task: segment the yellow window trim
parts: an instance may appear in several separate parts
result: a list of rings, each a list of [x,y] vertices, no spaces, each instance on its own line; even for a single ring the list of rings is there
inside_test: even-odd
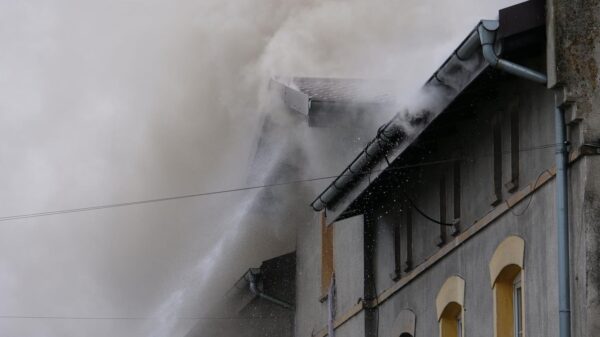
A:
[[[447,305],[453,302],[456,303],[462,307],[464,306],[464,293],[465,283],[464,279],[456,275],[450,277],[445,281],[437,295],[436,300],[437,317],[439,321],[442,316],[443,311],[446,309]]]
[[[520,269],[523,269],[524,253],[525,241],[520,237],[512,235],[508,237],[499,244],[494,253],[490,261],[489,265],[490,279],[492,288],[505,268],[512,265],[516,266]]]
[[[498,245],[489,263],[491,285],[493,290],[494,326],[494,337],[516,337],[514,332],[514,304],[513,302],[514,280],[520,276],[522,293],[525,293],[524,271],[523,264],[525,243],[523,239],[517,236],[509,236]],[[521,320],[524,332],[525,323],[524,310],[525,303],[523,298],[521,305]]]
[[[464,311],[464,303],[465,281],[460,276],[454,275],[447,279],[442,286],[436,298],[436,303],[437,317],[439,322],[440,334],[441,337],[458,337],[458,320],[460,317],[461,323],[461,336],[464,336],[464,332],[465,326],[464,322],[465,318]]]

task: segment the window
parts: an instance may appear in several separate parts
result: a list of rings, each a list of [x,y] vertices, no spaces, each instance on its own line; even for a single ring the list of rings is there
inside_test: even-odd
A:
[[[465,281],[460,277],[455,275],[448,278],[440,289],[436,298],[436,306],[438,319],[440,330],[440,337],[460,337],[464,336],[464,293]]]
[[[440,214],[439,216],[441,225],[439,225],[440,229],[440,236],[438,246],[441,247],[446,244],[448,240],[447,233],[446,225],[444,225],[446,222],[446,212],[447,214],[446,205],[446,177],[442,174],[440,178],[440,182],[439,191],[440,195],[439,198],[440,204],[439,208]]]
[[[492,129],[493,137],[493,155],[492,159],[493,171],[493,187],[492,206],[497,206],[501,202],[502,198],[502,149],[501,124],[498,117],[493,121]]]
[[[394,271],[392,275],[392,280],[396,281],[401,278],[402,268],[402,238],[401,231],[402,227],[398,219],[394,219],[393,229],[394,241],[393,246],[394,244]]]
[[[524,240],[516,236],[510,236],[500,243],[496,249],[490,261],[490,276],[494,299],[494,336],[499,337],[524,337],[524,289],[523,274]]]
[[[322,242],[321,253],[321,300],[324,301],[328,293],[330,285],[332,281],[334,271],[333,248],[333,224],[329,225],[327,223],[325,212],[321,212],[321,238]]]
[[[456,237],[461,231],[460,225],[461,209],[461,180],[460,165],[460,161],[455,161],[453,167],[453,210],[454,232],[451,234]]]
[[[403,271],[407,272],[411,271],[413,266],[412,261],[412,224],[411,213],[412,211],[410,203],[407,199],[402,201],[400,212],[394,220],[393,235],[394,233],[394,264],[395,262],[394,272],[392,275],[392,279],[396,281],[400,279]]]
[[[441,337],[462,337],[463,333],[462,312],[462,306],[455,302],[452,302],[447,305],[442,314],[440,321],[440,325]]]
[[[413,238],[412,219],[412,209],[407,199],[405,202],[405,210],[406,238],[406,261],[405,272],[410,272],[413,268],[413,241],[412,236]]]
[[[513,101],[513,106],[511,107],[510,120],[510,163],[511,177],[509,182],[505,186],[510,193],[514,192],[518,189],[519,183],[519,168],[520,164],[519,161],[520,157],[519,130],[519,110]]]
[[[523,317],[522,302],[523,302],[522,297],[523,294],[521,282],[521,273],[519,273],[515,279],[513,283],[513,311],[514,333],[515,337],[523,337],[523,326],[522,315]]]

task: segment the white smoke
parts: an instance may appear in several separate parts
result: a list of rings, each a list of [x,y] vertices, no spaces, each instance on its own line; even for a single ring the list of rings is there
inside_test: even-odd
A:
[[[449,1],[278,1],[274,0],[206,1],[111,0],[101,1],[51,0],[8,0],[0,3],[0,153],[2,173],[0,200],[3,216],[233,188],[246,184],[247,165],[263,113],[268,112],[267,83],[273,75],[394,79],[398,102],[408,100],[479,19],[493,17],[498,9],[516,1],[501,0],[489,2],[471,0]],[[135,336],[147,326],[146,320],[96,319],[159,316],[155,337],[183,334],[195,320],[179,320],[202,312],[203,295],[232,284],[231,278],[262,259],[290,248],[293,231],[272,223],[273,233],[245,225],[243,216],[255,191],[123,208],[0,223],[0,316],[20,316],[0,319],[0,336]],[[347,162],[313,164],[309,176],[336,174]],[[273,190],[285,197],[286,187]],[[264,248],[260,240],[269,240],[271,247]],[[276,152],[269,163],[278,161]]]

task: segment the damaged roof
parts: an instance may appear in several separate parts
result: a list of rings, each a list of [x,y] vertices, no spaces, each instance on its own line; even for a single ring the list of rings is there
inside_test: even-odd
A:
[[[357,104],[386,104],[392,102],[394,98],[392,87],[392,81],[386,80],[374,80],[343,78],[303,77],[294,77],[290,78],[279,77],[272,79],[271,84],[280,90],[284,102],[288,107],[297,112],[310,116],[314,109],[310,109],[316,105],[325,104],[352,105]]]
[[[300,91],[308,95],[309,99],[313,102],[330,102],[343,103],[362,102],[379,103],[391,101],[393,98],[388,81],[378,81],[358,79],[330,78],[300,77],[296,77],[291,81]]]

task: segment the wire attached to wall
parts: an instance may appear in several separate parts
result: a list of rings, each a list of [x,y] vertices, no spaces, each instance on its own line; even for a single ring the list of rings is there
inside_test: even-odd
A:
[[[518,217],[521,216],[527,211],[530,206],[535,193],[531,193],[528,199],[527,205],[526,205],[524,209],[517,213],[511,208],[511,212],[513,215]],[[551,174],[548,170],[544,170],[538,175],[532,188],[533,191],[537,188],[539,180],[544,174],[545,173]]]
[[[430,216],[420,209],[408,196],[405,192],[401,192],[405,197],[409,203],[411,207],[415,209],[419,214],[428,220],[437,224],[444,226],[450,226],[454,227],[457,223],[456,222],[452,223],[446,223],[436,219]]]

